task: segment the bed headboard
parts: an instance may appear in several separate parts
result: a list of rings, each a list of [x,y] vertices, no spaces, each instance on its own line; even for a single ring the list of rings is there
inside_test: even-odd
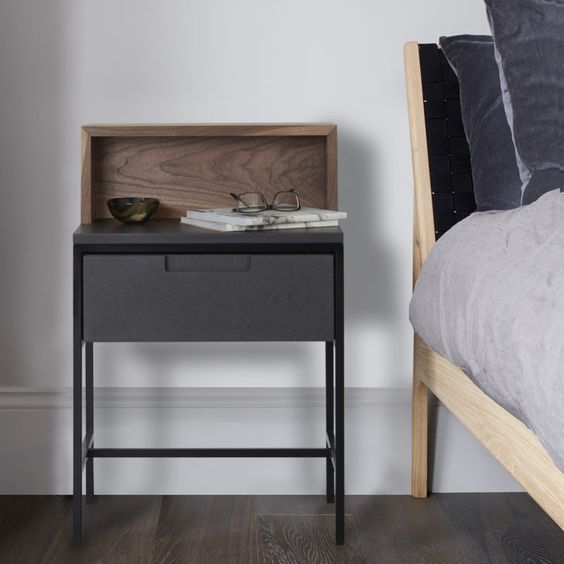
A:
[[[414,180],[414,282],[433,243],[452,226],[476,210],[471,172],[469,149],[462,123],[458,81],[440,48],[435,44],[420,44],[409,41],[404,49]]]

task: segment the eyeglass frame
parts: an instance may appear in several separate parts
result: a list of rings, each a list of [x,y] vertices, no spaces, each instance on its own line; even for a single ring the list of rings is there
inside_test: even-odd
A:
[[[301,209],[301,201],[298,192],[294,189],[289,189],[291,190],[280,191],[274,194],[270,206],[267,202],[266,196],[261,192],[247,192],[239,194],[230,193],[231,197],[236,201],[236,207],[232,209],[235,212],[247,214],[258,213],[269,210],[282,212],[285,213],[289,213],[297,211]],[[280,194],[294,194],[297,202],[297,207],[285,210],[273,207],[276,199]],[[245,204],[241,198],[241,197],[247,194],[255,194],[259,195],[263,202],[265,207],[261,207],[260,209],[251,209]],[[247,210],[241,209],[239,207],[239,202],[247,206]]]

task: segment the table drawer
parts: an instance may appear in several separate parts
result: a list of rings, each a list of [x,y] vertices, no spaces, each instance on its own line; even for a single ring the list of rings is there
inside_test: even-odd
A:
[[[241,254],[201,254],[147,255],[86,255],[83,260],[84,340],[89,341],[261,341],[288,340],[320,341],[334,339],[333,257],[328,254],[293,255]]]

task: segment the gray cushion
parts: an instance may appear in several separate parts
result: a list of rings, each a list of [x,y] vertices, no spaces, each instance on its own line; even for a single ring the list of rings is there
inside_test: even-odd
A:
[[[460,35],[449,37],[440,37],[440,44],[449,63],[458,77],[460,88],[460,97],[462,118],[470,150],[475,199],[478,211],[511,209],[521,205],[521,184],[511,132],[508,124],[502,99],[498,67],[495,58],[493,38],[489,36]]]
[[[556,188],[564,188],[564,0],[485,0],[490,24],[496,47],[505,107],[509,124],[512,130],[522,185],[524,204],[534,201],[543,193]]]

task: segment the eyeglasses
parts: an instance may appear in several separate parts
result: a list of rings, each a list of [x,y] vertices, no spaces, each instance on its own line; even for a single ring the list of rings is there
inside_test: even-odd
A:
[[[230,194],[236,202],[236,206],[233,211],[243,213],[256,213],[267,210],[271,210],[283,212],[290,212],[299,210],[301,205],[298,193],[294,189],[286,191],[282,191],[275,194],[271,205],[268,204],[264,194],[257,192],[251,192],[243,193],[238,195],[233,193]]]

